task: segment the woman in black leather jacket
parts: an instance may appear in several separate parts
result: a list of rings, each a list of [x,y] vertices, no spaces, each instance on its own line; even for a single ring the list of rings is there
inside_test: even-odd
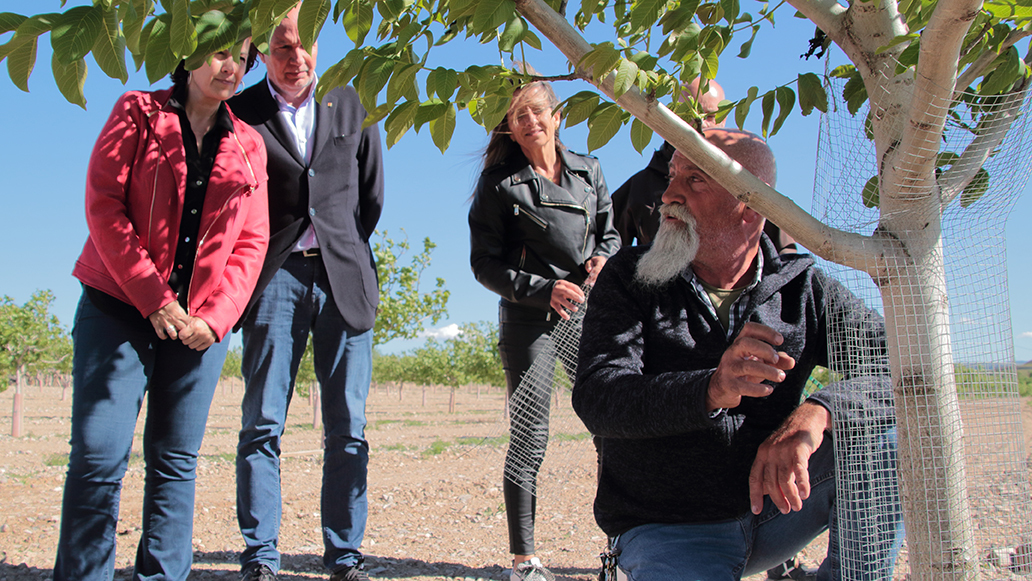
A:
[[[559,103],[549,83],[536,82],[516,91],[504,120],[493,130],[484,155],[484,168],[472,199],[470,213],[471,267],[479,283],[501,296],[499,307],[499,348],[510,398],[544,345],[546,335],[585,299],[580,285],[592,284],[607,259],[619,249],[620,237],[614,226],[609,193],[597,159],[567,151],[557,137],[561,114],[555,111]],[[516,483],[507,476],[503,483],[511,551],[514,555],[512,581],[541,581],[553,578],[534,555],[534,526],[536,473],[543,459],[548,435],[548,394],[543,395],[540,415],[520,429],[535,434],[530,445],[511,444],[506,460],[507,466],[516,457],[532,457],[530,480]]]

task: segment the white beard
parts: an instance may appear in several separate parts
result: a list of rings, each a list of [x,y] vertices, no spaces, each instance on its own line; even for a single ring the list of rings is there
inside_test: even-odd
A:
[[[634,280],[648,288],[661,288],[681,274],[695,258],[699,247],[699,238],[695,220],[685,207],[679,204],[665,204],[660,208],[661,218],[660,227],[650,249],[638,260]],[[680,222],[665,219],[668,215],[677,218]]]

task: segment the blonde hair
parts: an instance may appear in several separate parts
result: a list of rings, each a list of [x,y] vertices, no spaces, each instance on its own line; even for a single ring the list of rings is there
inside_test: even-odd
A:
[[[491,132],[490,138],[483,155],[483,170],[506,160],[519,150],[519,146],[511,137],[511,131],[509,123],[509,114],[518,108],[540,90],[547,104],[553,112],[561,103],[548,81],[536,81],[518,89],[514,92],[506,115],[502,120]],[[559,138],[559,129],[557,125],[555,133],[555,144],[558,152],[564,147]]]

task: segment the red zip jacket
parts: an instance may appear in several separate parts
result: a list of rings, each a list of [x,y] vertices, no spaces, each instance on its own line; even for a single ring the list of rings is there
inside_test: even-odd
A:
[[[87,175],[85,206],[89,236],[72,274],[83,283],[135,306],[144,317],[178,299],[168,283],[173,266],[184,197],[187,169],[179,116],[169,104],[171,89],[154,92],[128,92],[116,104],[92,151]],[[195,262],[188,293],[188,313],[205,321],[220,340],[231,330],[248,302],[264,261],[269,235],[265,144],[256,131],[233,116],[234,133],[227,134],[220,142],[205,195]]]

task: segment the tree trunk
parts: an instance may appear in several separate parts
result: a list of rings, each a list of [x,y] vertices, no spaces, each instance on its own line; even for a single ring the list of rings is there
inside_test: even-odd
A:
[[[16,375],[15,392],[13,398],[12,421],[12,437],[21,437],[23,433],[22,425],[23,415],[23,396],[24,374],[24,366],[18,366],[16,369]]]
[[[321,392],[320,388],[316,382],[312,382],[309,387],[310,393],[310,398],[312,405],[312,424],[313,428],[318,429],[321,425],[321,409],[320,400]]]

